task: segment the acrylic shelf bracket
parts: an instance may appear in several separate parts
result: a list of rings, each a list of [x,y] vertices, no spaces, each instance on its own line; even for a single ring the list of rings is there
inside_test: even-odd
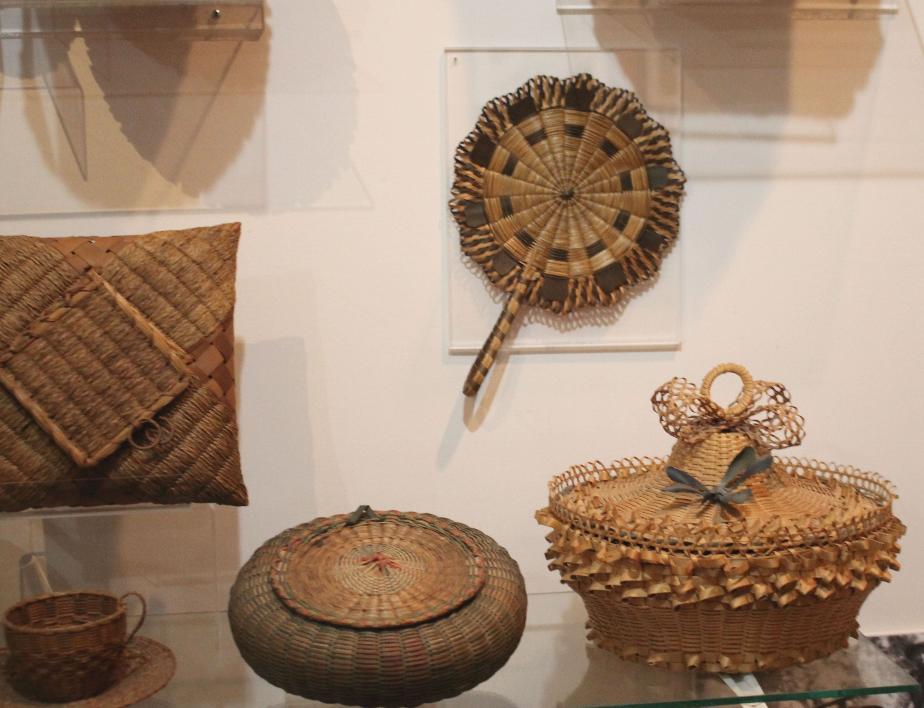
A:
[[[258,39],[263,34],[265,19],[263,0],[223,0],[215,3],[195,0],[0,0],[0,39],[43,37],[60,35],[73,36],[85,35],[122,37],[139,35],[172,39],[245,41]]]

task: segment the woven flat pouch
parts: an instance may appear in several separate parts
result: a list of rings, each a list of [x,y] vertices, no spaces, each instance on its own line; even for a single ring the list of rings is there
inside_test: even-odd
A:
[[[39,238],[23,236],[0,237],[0,512],[60,506],[88,506],[112,504],[206,502],[245,506],[248,497],[241,475],[235,405],[233,313],[239,223],[155,233],[140,236]]]

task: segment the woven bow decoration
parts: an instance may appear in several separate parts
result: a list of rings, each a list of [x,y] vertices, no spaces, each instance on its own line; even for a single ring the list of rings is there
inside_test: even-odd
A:
[[[717,404],[706,391],[684,378],[675,377],[657,389],[651,399],[654,411],[658,414],[662,426],[667,433],[678,439],[691,444],[700,443],[715,432],[739,432],[745,434],[761,449],[779,449],[798,445],[804,437],[804,419],[793,404],[786,388],[778,383],[754,380],[750,390],[742,393],[734,404],[726,407]]]
[[[754,448],[748,447],[741,450],[729,466],[728,470],[718,485],[709,489],[690,474],[669,465],[666,469],[666,475],[676,483],[667,487],[662,490],[673,493],[693,493],[701,496],[704,504],[714,503],[727,508],[739,504],[745,503],[752,500],[753,496],[751,489],[738,489],[742,484],[753,476],[771,467],[773,458],[769,455],[759,456]]]

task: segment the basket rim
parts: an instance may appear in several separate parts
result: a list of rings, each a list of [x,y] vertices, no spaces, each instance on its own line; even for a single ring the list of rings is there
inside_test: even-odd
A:
[[[443,606],[408,617],[397,617],[390,620],[366,621],[351,620],[345,617],[335,617],[321,609],[307,606],[291,593],[285,575],[291,557],[294,551],[305,544],[313,545],[321,539],[335,538],[338,533],[349,527],[350,514],[341,514],[318,519],[291,530],[293,532],[277,553],[270,570],[270,581],[276,596],[290,611],[316,622],[354,629],[398,629],[426,623],[458,611],[482,591],[487,579],[484,556],[466,533],[453,527],[457,522],[430,514],[392,510],[382,511],[375,510],[376,518],[362,521],[363,524],[392,524],[412,526],[421,521],[429,526],[425,531],[445,537],[457,543],[470,554],[473,577],[466,591]]]
[[[673,552],[687,553],[694,550],[682,542],[683,536],[695,535],[702,536],[711,527],[685,522],[662,527],[658,538],[652,537],[650,530],[638,528],[635,524],[596,520],[565,507],[565,497],[582,487],[602,481],[613,481],[646,475],[667,464],[667,457],[629,457],[616,460],[607,465],[598,460],[574,466],[552,478],[548,483],[549,497],[548,511],[559,520],[603,540],[630,546],[658,547]],[[774,457],[774,469],[798,478],[797,468],[854,488],[872,498],[876,508],[849,523],[823,533],[805,526],[800,531],[811,534],[812,539],[793,543],[790,538],[766,539],[764,544],[733,545],[712,544],[706,549],[713,553],[741,552],[760,555],[811,545],[818,546],[834,545],[850,541],[886,524],[892,519],[892,503],[897,497],[894,486],[877,473],[863,471],[853,467],[801,457]]]
[[[66,591],[47,593],[22,600],[5,611],[3,617],[3,626],[6,631],[37,636],[42,635],[46,636],[80,632],[99,627],[117,621],[119,617],[127,614],[127,608],[120,597],[110,592],[99,590]],[[116,601],[116,609],[113,613],[87,623],[63,625],[55,627],[34,627],[29,625],[16,623],[11,619],[11,615],[15,612],[31,605],[59,598],[79,595],[102,597]]]

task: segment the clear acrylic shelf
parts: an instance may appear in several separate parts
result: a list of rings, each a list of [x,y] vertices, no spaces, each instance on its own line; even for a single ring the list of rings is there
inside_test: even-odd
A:
[[[0,39],[39,37],[65,35],[70,36],[91,35],[129,36],[138,34],[190,39],[250,40],[259,38],[264,29],[264,6],[261,0],[94,0],[0,0]]]
[[[578,597],[570,592],[530,595],[527,626],[519,647],[505,667],[483,684],[455,698],[434,704],[442,708],[511,708],[663,706],[729,705],[755,701],[806,700],[909,692],[919,690],[914,679],[868,639],[861,636],[850,648],[802,667],[755,675],[748,688],[735,692],[717,675],[657,669],[629,662],[589,645],[584,636],[584,612]],[[225,612],[152,617],[140,632],[169,646],[177,656],[178,671],[173,681],[153,699],[162,708],[197,705],[248,706],[310,706],[320,708],[323,704],[288,695],[256,676],[242,660],[233,642]]]
[[[872,19],[879,16],[897,13],[899,5],[898,0],[556,0],[559,14],[587,14],[617,12],[660,11],[701,9],[718,10],[733,13],[780,13],[803,19]]]

